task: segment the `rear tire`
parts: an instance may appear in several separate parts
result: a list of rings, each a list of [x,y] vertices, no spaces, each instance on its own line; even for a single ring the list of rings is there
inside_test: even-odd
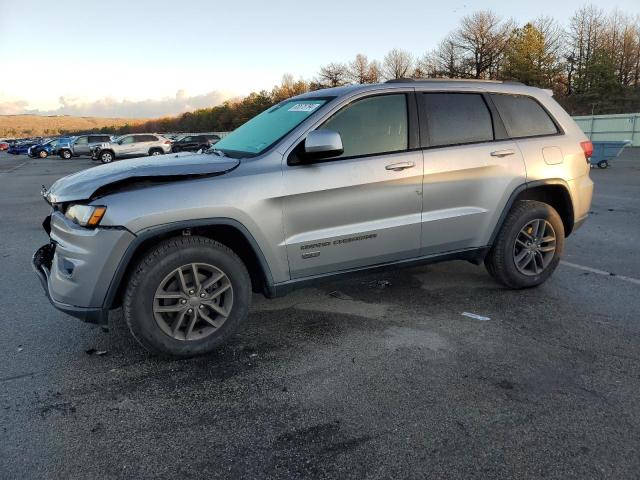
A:
[[[146,350],[159,355],[185,358],[210,353],[228,340],[237,330],[247,317],[252,295],[251,280],[244,263],[232,250],[216,241],[200,236],[187,236],[168,239],[146,254],[136,266],[128,282],[123,301],[123,315],[133,336]],[[218,275],[223,276],[207,287]],[[210,309],[212,303],[218,308]],[[216,272],[208,276],[206,272]],[[193,267],[198,276],[193,274]]]
[[[152,156],[158,156],[164,154],[163,150],[158,148],[154,148],[149,151],[149,155]]]
[[[608,168],[609,165],[607,160],[603,160],[599,162],[598,162],[597,166],[602,169],[604,169]]]
[[[490,275],[499,282],[512,289],[518,289],[534,287],[544,283],[554,271],[559,263],[563,251],[565,234],[563,222],[556,210],[546,203],[526,200],[517,202],[507,216],[494,243],[485,260],[485,265]]]

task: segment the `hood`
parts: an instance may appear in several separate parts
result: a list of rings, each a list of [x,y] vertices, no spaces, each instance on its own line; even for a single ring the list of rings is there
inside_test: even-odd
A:
[[[114,191],[118,185],[130,184],[139,181],[152,181],[160,183],[181,180],[190,177],[212,176],[227,173],[239,165],[239,160],[212,154],[172,154],[161,156],[151,156],[119,161],[87,169],[62,178],[57,181],[47,190],[43,191],[43,195],[50,204],[81,200],[88,200],[99,191],[107,190]]]

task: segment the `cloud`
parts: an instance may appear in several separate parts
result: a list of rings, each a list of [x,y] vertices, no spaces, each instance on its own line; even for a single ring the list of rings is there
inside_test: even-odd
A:
[[[65,96],[59,97],[59,107],[51,110],[30,109],[27,101],[21,100],[0,101],[0,114],[8,115],[21,114],[85,116],[137,118],[155,118],[165,116],[171,116],[201,108],[208,108],[218,105],[233,96],[228,93],[221,91],[212,91],[205,94],[190,96],[183,90],[177,90],[175,97],[167,97],[160,99],[132,100],[119,100],[112,97],[107,97],[94,101],[88,102],[77,98]]]
[[[17,114],[24,113],[28,105],[28,102],[21,100],[10,100],[6,101],[0,102],[0,115],[13,115]]]

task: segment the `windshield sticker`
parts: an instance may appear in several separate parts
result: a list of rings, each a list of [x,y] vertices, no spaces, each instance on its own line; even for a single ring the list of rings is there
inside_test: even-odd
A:
[[[308,103],[306,104],[296,104],[289,108],[288,111],[291,112],[312,112],[320,106],[321,104],[317,103],[311,104],[312,103]]]

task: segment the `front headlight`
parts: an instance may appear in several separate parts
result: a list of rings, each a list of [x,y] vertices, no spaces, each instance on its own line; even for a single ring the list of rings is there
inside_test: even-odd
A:
[[[106,206],[93,206],[78,204],[73,205],[69,206],[65,214],[66,217],[81,226],[91,228],[96,227],[100,222],[106,212]]]

